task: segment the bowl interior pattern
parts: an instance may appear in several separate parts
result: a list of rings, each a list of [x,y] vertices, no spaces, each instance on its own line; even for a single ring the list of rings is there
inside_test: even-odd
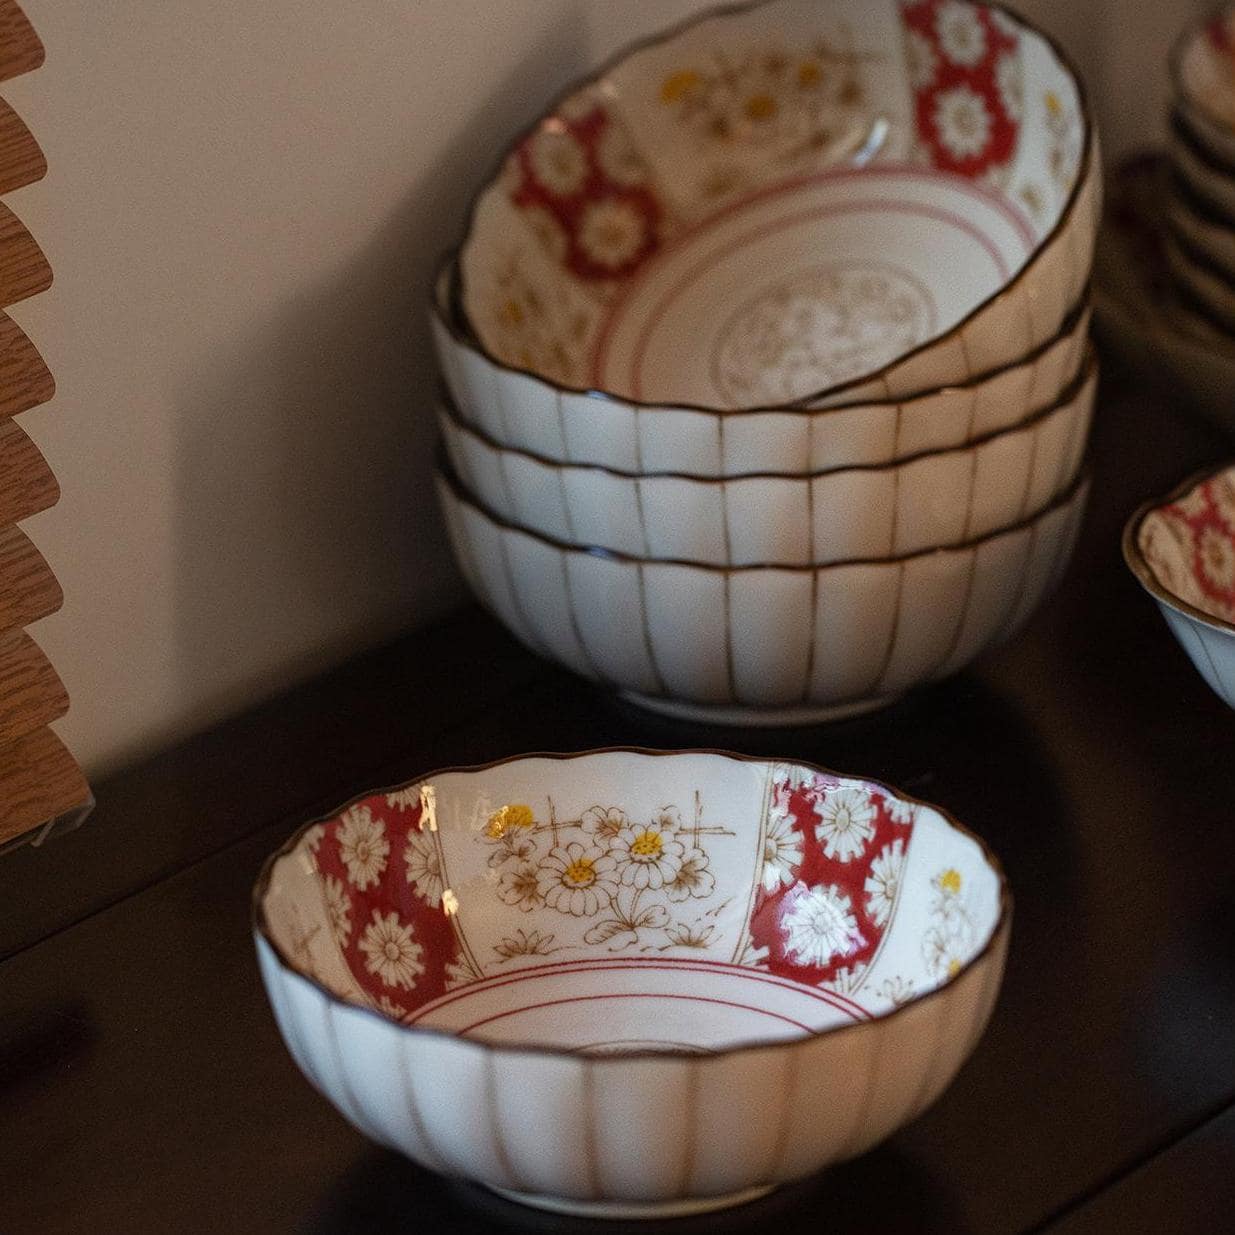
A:
[[[662,754],[612,750],[571,757],[528,757],[481,769],[446,772],[389,792],[372,794],[303,831],[274,859],[259,895],[259,917],[285,961],[341,998],[406,1023],[490,1041],[603,1053],[648,1050],[704,1052],[750,1042],[791,1038],[879,1016],[950,981],[988,945],[1007,909],[1002,876],[981,844],[937,811],[876,784],[799,765],[701,753]]]
[[[1235,465],[1194,485],[1181,496],[1148,512],[1137,529],[1137,544],[1146,564],[1161,587],[1205,615],[1227,623],[1235,623]]]
[[[476,205],[461,256],[462,306],[482,344],[501,361],[571,387],[601,389],[627,398],[725,408],[793,402],[873,372],[950,329],[1014,277],[1065,215],[1079,171],[1087,129],[1076,81],[1047,42],[1000,9],[956,0],[773,0],[763,5],[702,19],[629,55],[565,100],[518,144]]]

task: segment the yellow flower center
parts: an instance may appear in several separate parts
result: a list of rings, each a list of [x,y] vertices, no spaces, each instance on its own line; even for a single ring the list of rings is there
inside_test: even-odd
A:
[[[658,858],[661,854],[663,847],[663,840],[660,833],[650,829],[640,832],[630,847],[631,855],[646,858]]]
[[[943,873],[939,879],[939,885],[943,890],[953,894],[960,893],[962,882],[960,873],[952,867]]]
[[[949,960],[947,967],[947,973],[949,978],[954,978],[959,972],[961,968],[961,962],[955,958]]]
[[[579,858],[569,864],[563,874],[563,882],[575,887],[586,887],[595,882],[596,878],[593,861],[586,858]]]
[[[1048,112],[1053,116],[1058,116],[1062,110],[1062,104],[1060,98],[1054,91],[1048,91],[1045,96],[1045,104]]]
[[[695,70],[680,70],[672,74],[663,81],[660,92],[661,101],[665,104],[672,104],[686,97],[695,91],[700,83],[700,76]]]
[[[778,107],[776,101],[770,94],[760,93],[747,98],[744,109],[747,116],[750,120],[760,121],[769,119],[776,114]]]
[[[801,63],[798,69],[798,84],[804,88],[812,88],[818,85],[822,76],[822,71],[820,66],[817,62],[808,60]]]
[[[517,326],[523,324],[524,314],[521,305],[513,298],[507,300],[503,306],[501,312],[504,321],[508,324]]]
[[[509,831],[516,828],[532,828],[536,822],[531,807],[524,804],[506,804],[491,814],[486,825],[485,834],[491,839],[499,839]]]

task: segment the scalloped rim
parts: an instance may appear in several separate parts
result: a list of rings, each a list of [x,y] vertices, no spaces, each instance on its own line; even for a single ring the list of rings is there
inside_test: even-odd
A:
[[[1057,219],[1013,277],[983,300],[946,331],[910,349],[878,369],[807,395],[784,406],[789,407],[837,394],[882,379],[906,361],[957,336],[990,306],[1014,292],[1072,219],[1078,199],[1091,178],[1096,127],[1082,75],[1057,40],[1002,3],[982,0],[983,6],[1001,13],[1047,46],[1075,86],[1084,133],[1082,150],[1075,181]],[[480,199],[498,181],[504,164],[521,143],[574,94],[600,83],[615,67],[640,51],[671,42],[696,26],[712,19],[739,16],[779,2],[775,0],[746,0],[742,3],[707,8],[646,38],[625,45],[592,72],[576,79],[557,93],[531,123],[523,128],[502,150],[495,168],[484,178],[466,208],[464,234],[457,251],[462,252],[471,240]],[[565,385],[532,370],[500,361],[476,336],[474,350],[497,369],[531,379],[555,392],[577,394],[638,407],[718,413],[751,410],[746,408],[728,409],[684,402],[656,403],[625,397],[601,389]],[[460,264],[456,267],[459,304],[463,305],[464,273]],[[758,410],[775,410],[775,405]]]
[[[1002,864],[987,842],[944,808],[908,794],[878,780],[835,771],[807,761],[745,755],[716,748],[657,749],[632,746],[609,746],[574,752],[528,752],[480,764],[443,767],[387,787],[374,789],[355,795],[335,809],[306,822],[264,861],[251,895],[251,922],[254,935],[268,946],[281,967],[311,985],[331,1003],[371,1016],[407,1034],[452,1040],[501,1055],[535,1055],[583,1061],[603,1067],[641,1059],[662,1060],[682,1058],[673,1051],[647,1049],[616,1056],[596,1056],[580,1050],[540,1043],[505,1043],[465,1037],[458,1033],[426,1026],[403,1024],[376,1008],[346,1000],[292,963],[272,936],[266,919],[265,902],[275,863],[293,852],[311,826],[329,821],[354,804],[372,796],[401,789],[447,774],[473,774],[529,759],[572,760],[602,754],[625,754],[661,757],[704,755],[721,757],[737,762],[767,765],[782,763],[847,780],[858,780],[901,801],[933,810],[953,831],[973,841],[999,884],[999,912],[984,945],[954,974],[929,991],[868,1020],[787,1038],[746,1041],[717,1049],[695,1061],[701,1064],[754,1050],[789,1049],[809,1042],[882,1024],[941,995],[990,954],[1009,929],[1014,900]]]

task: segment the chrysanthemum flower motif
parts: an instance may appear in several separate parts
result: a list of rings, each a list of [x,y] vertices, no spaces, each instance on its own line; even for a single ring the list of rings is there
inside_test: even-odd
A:
[[[402,1020],[407,1014],[407,1009],[393,1000],[389,995],[383,994],[378,998],[377,1005],[382,1012],[396,1020]]]
[[[521,862],[515,868],[505,871],[502,875],[497,888],[499,898],[505,903],[518,908],[524,912],[529,912],[538,907],[544,902],[540,888],[540,877],[536,866],[528,862]]]
[[[538,930],[527,932],[517,928],[512,935],[504,938],[494,946],[494,951],[506,960],[521,956],[533,956],[546,955],[556,950],[550,946],[555,937],[552,933],[546,934]]]
[[[934,977],[941,979],[955,977],[964,965],[956,950],[957,940],[950,932],[938,926],[933,926],[927,930],[923,938],[923,954],[928,969]]]
[[[816,828],[816,834],[828,857],[845,863],[861,855],[874,833],[876,811],[869,792],[861,788],[849,787],[834,790],[827,795],[818,807],[820,821]]]
[[[625,187],[633,187],[644,183],[647,179],[646,167],[621,127],[611,120],[606,126],[597,144],[596,154],[601,170],[609,181]]]
[[[490,814],[485,829],[485,836],[491,840],[498,840],[516,829],[529,829],[535,826],[535,817],[531,807],[525,804],[512,803],[504,805]]]
[[[572,842],[555,848],[541,861],[539,872],[540,891],[546,905],[560,912],[579,917],[591,916],[608,903],[619,889],[614,857],[596,847]]]
[[[935,30],[942,52],[953,64],[971,68],[981,62],[986,50],[986,34],[977,11],[972,5],[955,0],[949,0],[938,9],[935,20]]]
[[[622,883],[630,887],[659,889],[673,881],[677,875],[684,857],[684,847],[671,833],[663,832],[651,825],[644,827],[635,825],[625,828],[613,842],[612,852],[617,861]]]
[[[793,826],[792,818],[788,813],[770,812],[763,846],[761,880],[764,890],[770,894],[785,886],[792,884],[797,870],[803,862],[802,836]]]
[[[953,158],[958,161],[979,156],[986,148],[990,138],[991,120],[984,98],[966,85],[960,84],[940,92],[935,99],[934,123],[940,143]]]
[[[715,888],[715,878],[709,868],[709,861],[705,852],[693,846],[686,852],[674,877],[664,885],[669,899],[676,902],[685,900],[691,897],[703,898],[709,896]]]
[[[420,803],[420,790],[417,785],[396,790],[385,795],[386,805],[391,808],[402,811],[415,809]]]
[[[1210,526],[1202,531],[1199,543],[1199,557],[1205,579],[1211,587],[1219,591],[1228,592],[1235,588],[1235,545],[1230,537],[1217,528]]]
[[[1018,121],[1022,117],[1024,96],[1023,87],[1023,76],[1019,56],[1014,53],[1007,53],[1000,58],[996,67],[996,78],[1002,104],[1008,116],[1014,121]]]
[[[647,224],[642,212],[630,202],[615,198],[606,198],[589,203],[581,214],[576,238],[586,257],[597,266],[617,272],[634,260],[648,241]]]
[[[583,187],[589,172],[587,154],[583,147],[560,120],[550,119],[529,140],[527,148],[528,162],[533,175],[542,187],[556,197],[567,197],[578,193]]]
[[[366,970],[380,978],[384,985],[410,990],[415,986],[416,978],[424,973],[421,946],[413,940],[411,927],[401,922],[395,912],[383,915],[380,910],[375,912],[362,937],[359,946],[366,956]]]
[[[904,865],[904,839],[897,839],[883,849],[874,859],[864,884],[867,912],[876,925],[883,926],[889,920],[898,892]]]
[[[850,900],[839,888],[833,885],[804,888],[791,901],[781,920],[787,952],[802,964],[825,968],[836,956],[848,956],[860,942],[860,935]]]
[[[405,858],[407,880],[425,900],[431,906],[436,908],[440,903],[444,885],[441,860],[433,834],[412,828],[409,834]]]
[[[900,825],[909,825],[914,821],[918,809],[917,804],[900,799],[889,795],[884,798],[884,803],[887,814],[892,823]]]
[[[851,967],[838,968],[831,979],[821,985],[840,994],[851,994],[863,983],[868,965],[859,963]]]
[[[616,807],[604,807],[596,806],[588,809],[583,815],[580,822],[583,831],[591,836],[603,847],[607,847],[622,831],[628,825],[628,818],[622,810]]]
[[[386,867],[389,846],[382,821],[374,818],[369,807],[358,804],[343,813],[337,836],[341,858],[347,868],[349,879],[358,890],[363,890],[371,884],[375,884]]]
[[[907,33],[907,66],[911,84],[916,90],[927,89],[934,81],[938,65],[938,60],[931,41],[919,31],[911,29]]]
[[[343,881],[332,876],[326,876],[323,885],[326,902],[333,932],[340,946],[345,946],[350,935],[351,927],[350,919],[351,901]]]

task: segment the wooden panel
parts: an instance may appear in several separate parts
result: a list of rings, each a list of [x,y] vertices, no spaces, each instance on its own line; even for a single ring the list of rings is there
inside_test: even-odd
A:
[[[17,526],[0,529],[0,631],[28,625],[58,610],[63,602],[63,592],[50,567],[39,551]]]
[[[55,504],[60,496],[59,485],[46,460],[30,438],[13,419],[0,419],[0,526],[15,523]]]
[[[0,747],[58,719],[67,712],[69,700],[64,685],[43,651],[23,630],[17,629],[0,636]]]
[[[55,382],[42,357],[30,339],[7,314],[0,312],[0,417],[12,417],[51,399],[55,392]]]
[[[0,0],[0,82],[37,69],[43,62],[45,53],[43,45],[20,6],[12,0]]]
[[[52,283],[52,271],[44,254],[22,222],[4,205],[0,203],[0,306],[6,306],[46,290]]]
[[[79,767],[54,733],[49,728],[39,728],[0,750],[0,844],[29,832],[66,813],[88,807],[92,800],[88,785]]]
[[[47,163],[44,154],[20,116],[2,99],[0,99],[0,193],[6,193],[39,180],[47,173]]]

